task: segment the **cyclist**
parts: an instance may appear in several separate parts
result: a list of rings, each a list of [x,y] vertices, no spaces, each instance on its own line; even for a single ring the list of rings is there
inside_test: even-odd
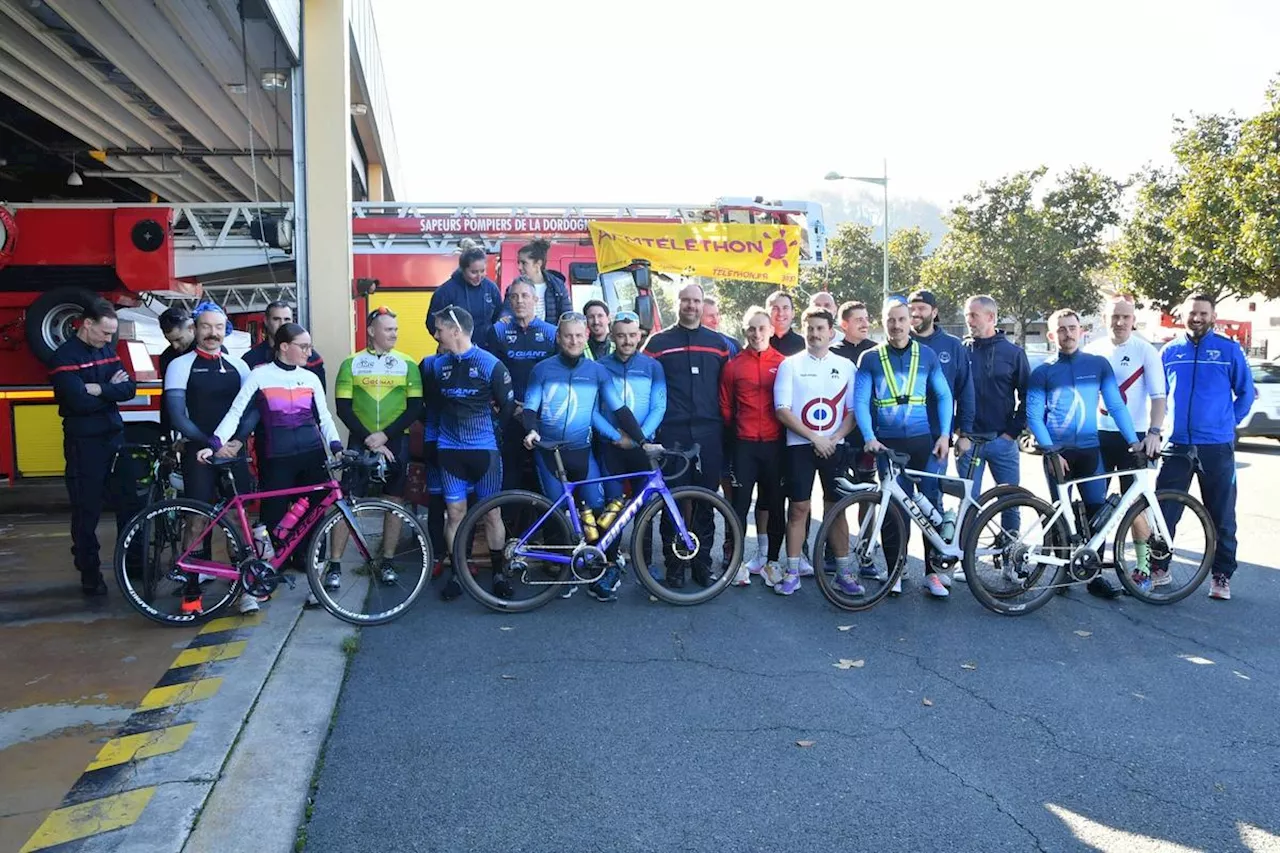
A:
[[[693,484],[716,491],[722,471],[723,441],[723,423],[718,402],[720,375],[729,357],[729,348],[723,337],[716,332],[701,325],[701,308],[704,292],[700,285],[690,284],[679,292],[678,323],[649,337],[643,351],[661,363],[667,382],[667,409],[659,434],[659,443],[668,447],[700,445],[700,462],[667,485]],[[689,523],[700,544],[692,562],[694,581],[705,588],[714,582],[710,544],[714,536],[714,519],[709,507],[699,507]],[[670,547],[676,535],[664,513],[661,530],[663,541],[667,543],[666,584],[674,590],[683,587],[688,563],[676,561]]]
[[[283,300],[269,302],[264,312],[264,328],[265,332],[263,340],[246,352],[242,360],[252,369],[271,363],[276,357],[275,337],[278,331],[283,325],[295,322],[293,308]],[[326,386],[326,374],[323,357],[312,347],[304,365],[306,369],[316,375],[322,388]]]
[[[343,444],[328,409],[323,388],[318,377],[305,367],[312,353],[310,334],[298,324],[285,323],[276,330],[274,356],[271,362],[252,370],[208,441],[209,447],[199,451],[199,458],[206,460],[234,440],[243,441],[261,422],[264,439],[259,456],[260,488],[265,492],[324,483],[327,479],[326,452],[339,453]],[[262,500],[260,520],[273,534],[293,497],[275,497]]]
[[[1240,344],[1215,332],[1216,302],[1210,294],[1196,293],[1185,301],[1186,333],[1167,344],[1160,354],[1169,393],[1172,457],[1166,460],[1157,478],[1157,488],[1189,489],[1193,476],[1198,478],[1203,501],[1218,534],[1212,570],[1210,597],[1220,600],[1230,600],[1230,580],[1236,568],[1236,486],[1234,452],[1235,427],[1247,417],[1256,397],[1251,371]],[[1171,536],[1181,514],[1167,519]]]
[[[638,314],[631,311],[620,311],[615,315],[612,326],[614,351],[598,363],[608,372],[619,396],[637,420],[646,441],[653,441],[668,408],[665,376],[662,366],[651,357],[638,352],[641,336]],[[619,428],[618,418],[602,404],[593,414],[593,428],[600,443],[600,452],[597,460],[604,476],[617,475],[631,471],[642,472],[638,478],[631,481],[633,489],[642,487],[648,467],[648,459],[643,449]],[[614,480],[603,484],[606,499],[613,500],[623,497],[623,481]]]
[[[1135,311],[1133,302],[1122,294],[1110,299],[1104,316],[1111,335],[1087,344],[1085,351],[1108,359],[1137,434],[1142,442],[1145,454],[1152,459],[1160,453],[1161,432],[1166,410],[1166,384],[1159,354],[1149,342],[1134,334]],[[1110,472],[1133,469],[1134,462],[1114,419],[1104,406],[1099,412],[1099,444],[1103,471]],[[1137,580],[1141,586],[1147,575],[1151,575],[1148,542],[1150,530],[1144,514],[1134,518],[1134,543]],[[1165,585],[1171,580],[1166,572],[1151,576],[1153,585]],[[1133,481],[1133,476],[1120,477],[1120,491],[1128,490]]]
[[[769,295],[765,304],[770,313],[773,330],[770,345],[782,353],[784,357],[803,352],[806,346],[805,339],[792,329],[795,312],[793,298],[787,291],[777,290]]]
[[[114,308],[105,299],[94,299],[85,309],[79,330],[56,349],[51,362],[50,378],[63,422],[63,443],[66,462],[65,481],[71,505],[72,552],[75,565],[81,576],[81,589],[86,596],[104,596],[108,591],[101,572],[97,526],[109,488],[113,463],[123,444],[123,422],[117,405],[136,396],[136,383],[123,367],[112,342],[119,324]],[[125,500],[116,508],[117,533],[121,532],[132,514],[131,502]]]
[[[836,317],[837,305],[834,296],[826,290],[819,290],[811,294],[808,305],[809,308],[821,308]]]
[[[548,322],[572,310],[572,301],[563,275],[546,267],[551,242],[540,237],[522,247],[517,254],[517,262],[520,276],[527,279],[533,288],[535,296],[533,317]],[[511,286],[507,289],[504,319],[513,313]]]
[[[806,534],[815,474],[821,478],[825,506],[830,507],[839,497],[835,483],[845,461],[841,444],[855,422],[845,415],[849,407],[849,390],[854,371],[851,361],[829,353],[836,329],[834,316],[823,308],[807,308],[802,317],[807,351],[785,358],[778,369],[774,387],[774,403],[777,420],[786,428],[785,472],[786,492],[789,501],[786,538],[787,564],[784,577],[766,571],[763,581],[778,594],[790,595],[801,587],[801,545]],[[837,585],[854,595],[862,592],[850,570],[848,521],[842,516],[834,522],[832,547],[837,565]]]
[[[434,381],[434,363],[438,356],[433,353],[423,358],[419,366],[423,389],[423,402],[419,417],[423,424],[422,461],[425,471],[427,530],[435,557],[432,572],[433,579],[442,575],[444,562],[447,557],[444,533],[446,512],[438,456],[439,424],[439,413],[443,402]]]
[[[1104,357],[1079,350],[1082,336],[1078,313],[1070,309],[1060,309],[1049,316],[1048,337],[1057,348],[1057,354],[1033,370],[1028,383],[1027,400],[1027,424],[1041,450],[1056,453],[1062,468],[1055,472],[1051,457],[1045,457],[1046,472],[1051,498],[1058,500],[1058,479],[1086,477],[1102,473],[1097,420],[1100,401],[1109,410],[1131,454],[1140,448],[1129,412],[1121,395],[1110,362]],[[1076,485],[1089,517],[1093,518],[1106,501],[1107,480],[1094,480]],[[1115,597],[1120,591],[1099,573],[1088,583],[1089,592],[1102,597]]]
[[[452,554],[454,535],[467,510],[468,493],[474,491],[477,500],[482,501],[501,490],[503,473],[494,415],[497,408],[497,423],[509,422],[514,405],[510,372],[495,356],[472,344],[475,321],[465,308],[450,306],[429,320],[441,348],[432,365],[428,381],[439,401],[438,457],[446,512],[445,537],[446,552]],[[509,598],[514,592],[502,572],[505,531],[499,510],[486,514],[485,526],[494,578],[493,594]],[[462,594],[462,587],[453,574],[441,592],[443,600],[453,600]],[[452,573],[466,569],[455,565]]]
[[[536,317],[537,304],[533,281],[521,275],[508,287],[507,300],[513,315],[500,321],[493,328],[484,348],[500,360],[510,373],[515,406],[511,421],[499,425],[502,433],[503,489],[533,488],[534,474],[531,457],[522,446],[524,432],[520,418],[530,375],[535,365],[555,353],[556,327]]]
[[[536,365],[530,378],[522,417],[526,433],[524,446],[532,450],[540,439],[565,443],[560,452],[566,474],[572,482],[601,477],[597,463],[591,451],[591,426],[598,405],[604,406],[614,414],[621,429],[637,445],[645,444],[645,434],[614,385],[611,374],[598,363],[586,358],[587,336],[586,318],[581,314],[570,312],[560,319],[557,336],[558,354]],[[544,493],[553,503],[564,492],[555,468],[553,451],[535,450],[535,464]],[[614,601],[620,578],[617,566],[611,563],[605,574],[588,588],[589,594],[601,601]],[[599,483],[581,488],[579,492],[590,509],[598,514],[604,507],[603,491]],[[568,586],[565,597],[572,594]]]
[[[584,353],[589,360],[599,361],[612,352],[613,346],[610,331],[610,314],[607,304],[600,300],[592,300],[587,302],[582,313],[586,318],[588,336],[587,345]]]
[[[844,334],[840,341],[831,347],[831,353],[849,359],[856,368],[863,353],[878,346],[877,342],[869,337],[870,322],[868,310],[864,302],[853,300],[839,306],[840,323]],[[857,482],[874,483],[875,467],[875,458],[863,450],[865,442],[856,424],[846,443],[853,449],[856,460],[853,470]]]
[[[472,339],[481,343],[488,340],[489,331],[499,318],[502,310],[502,297],[496,284],[486,276],[487,258],[485,249],[473,240],[464,238],[457,268],[448,280],[437,288],[432,296],[425,321],[428,332],[439,341],[436,324],[449,306],[464,308],[472,319],[473,332]]]
[[[194,349],[172,361],[164,377],[164,404],[173,427],[188,444],[182,459],[183,491],[185,496],[211,505],[218,500],[215,474],[211,468],[197,460],[197,453],[210,446],[210,437],[230,408],[250,372],[250,368],[240,359],[225,352],[223,346],[227,325],[226,314],[215,303],[203,302],[194,309]],[[240,460],[234,467],[234,475],[241,488],[248,488],[248,472],[242,441],[231,440],[218,450],[218,457]],[[200,612],[199,577],[188,575],[182,610]],[[238,604],[241,614],[259,610],[258,600],[249,595],[241,595]],[[204,530],[201,526],[188,532],[197,537]]]
[[[757,549],[754,557],[740,566],[734,584],[741,586],[750,585],[750,574],[760,574],[769,563],[768,577],[776,578],[781,574],[777,565],[784,539],[771,529],[770,516],[782,514],[782,428],[774,411],[774,384],[784,356],[769,345],[771,326],[769,314],[763,307],[753,306],[746,311],[743,318],[747,347],[726,365],[721,377],[719,399],[722,418],[733,430],[733,468],[735,479],[733,506],[745,530],[748,510],[753,492],[757,493],[755,518],[757,535]]]
[[[887,340],[882,346],[861,356],[855,380],[853,412],[865,440],[864,450],[873,453],[886,449],[909,455],[908,468],[927,471],[930,456],[941,460],[949,450],[952,423],[953,399],[936,353],[910,338],[911,321],[908,306],[901,298],[886,300],[883,317]],[[946,598],[949,590],[938,577],[926,542],[925,565],[925,587],[934,597]],[[883,543],[886,559],[892,554],[905,562],[910,535],[907,530],[906,541],[898,542],[896,528],[886,526]],[[938,504],[938,488],[922,481],[921,489],[934,504]],[[914,492],[915,484],[903,474],[898,483],[909,495]],[[939,435],[935,439],[930,420],[930,410],[936,413]],[[887,462],[880,460],[879,467],[882,481],[887,471]],[[901,573],[891,592],[901,593]]]
[[[344,359],[335,381],[335,404],[338,416],[349,431],[349,449],[365,449],[379,453],[387,460],[387,476],[382,490],[385,497],[398,503],[404,494],[408,464],[408,429],[418,417],[422,406],[422,377],[417,365],[395,348],[398,338],[397,315],[385,307],[378,307],[367,315],[368,347]],[[379,579],[386,585],[394,584],[398,578],[392,559],[399,541],[401,521],[394,513],[387,513],[384,519],[383,536],[384,557],[379,566]],[[341,584],[340,559],[346,548],[348,537],[347,525],[339,524],[334,529],[333,547],[324,581],[326,589],[337,590]]]
[[[961,453],[968,449],[970,442],[965,436],[973,432],[975,401],[968,354],[961,339],[948,333],[937,325],[938,314],[937,299],[931,291],[922,289],[912,292],[907,302],[912,316],[912,339],[934,350],[951,391],[955,409],[952,419],[956,450]],[[947,474],[948,458],[930,457],[929,472]],[[930,411],[930,422],[936,437],[939,426],[936,414]],[[942,574],[938,577],[946,586],[951,582],[950,574]]]
[[[159,376],[162,382],[167,373],[168,368],[174,359],[191,351],[195,345],[195,332],[191,314],[185,308],[171,307],[162,312],[159,318],[160,329],[169,345],[158,357]],[[162,390],[160,416],[161,435],[169,436],[173,429],[169,419],[166,393]]]

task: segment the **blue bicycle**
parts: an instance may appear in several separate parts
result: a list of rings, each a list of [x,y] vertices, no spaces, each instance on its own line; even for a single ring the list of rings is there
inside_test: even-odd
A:
[[[667,487],[667,479],[677,479],[698,462],[699,446],[684,450],[647,446],[650,470],[577,481],[568,480],[558,443],[539,442],[538,449],[552,453],[563,493],[554,503],[544,495],[524,490],[503,491],[471,507],[456,531],[453,544],[453,566],[468,568],[454,572],[462,586],[479,602],[499,612],[522,612],[538,608],[574,585],[600,584],[612,566],[624,571],[628,563],[619,546],[626,527],[631,526],[630,561],[636,577],[653,597],[677,605],[699,604],[714,598],[731,583],[743,555],[745,534],[730,504],[714,491],[694,486]],[[633,484],[632,494],[612,518],[601,518],[598,533],[584,519],[574,494],[593,484],[628,480]],[[492,566],[485,559],[467,558],[486,518],[502,517],[505,529],[502,565]],[[679,470],[664,475],[663,462],[679,459]],[[481,544],[473,550],[477,557],[485,552]]]

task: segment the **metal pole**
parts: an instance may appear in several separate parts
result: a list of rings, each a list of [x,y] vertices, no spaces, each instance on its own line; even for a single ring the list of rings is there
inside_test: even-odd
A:
[[[309,329],[310,317],[308,247],[309,243],[306,186],[307,166],[305,152],[305,111],[303,97],[303,77],[302,68],[300,64],[291,71],[293,145],[294,211],[293,234],[293,255],[295,270],[295,280],[296,314],[298,323]]]
[[[884,197],[883,226],[884,230],[883,259],[883,292],[882,297],[883,303],[887,303],[890,292],[889,263],[889,249],[888,245],[889,235],[889,219],[887,157],[884,162],[884,179],[883,183]]]

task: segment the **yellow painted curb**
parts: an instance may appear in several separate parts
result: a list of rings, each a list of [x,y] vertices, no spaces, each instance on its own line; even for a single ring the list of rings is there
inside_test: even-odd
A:
[[[216,694],[223,680],[220,676],[216,678],[203,679],[165,687],[157,687],[147,693],[137,707],[137,711],[148,711],[175,705],[180,705],[205,700]]]
[[[19,853],[29,853],[128,826],[134,824],[156,791],[156,787],[148,787],[54,810],[23,847]]]
[[[180,725],[112,739],[103,746],[94,760],[86,768],[85,772],[92,771],[136,760],[177,751],[183,745],[195,726],[194,722]]]
[[[187,649],[180,653],[171,665],[171,669],[235,658],[241,655],[248,643],[244,640],[221,644]]]

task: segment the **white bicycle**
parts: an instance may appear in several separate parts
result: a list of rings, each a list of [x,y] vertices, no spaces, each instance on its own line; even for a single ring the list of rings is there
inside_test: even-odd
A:
[[[887,460],[887,474],[880,485],[854,482],[848,477],[837,477],[836,484],[845,496],[824,512],[813,548],[814,555],[822,553],[825,542],[836,555],[849,548],[856,577],[854,584],[834,573],[820,570],[814,573],[820,589],[831,603],[847,611],[869,610],[890,593],[905,569],[909,521],[920,529],[932,552],[929,559],[935,570],[948,572],[962,559],[980,509],[997,500],[1031,494],[1023,488],[1011,485],[998,485],[973,498],[973,476],[981,459],[980,448],[995,436],[970,436],[974,449],[967,479],[907,468],[909,455],[886,449],[877,454]],[[959,508],[953,512],[936,506],[918,488],[910,495],[899,482],[900,475],[918,483],[923,477],[937,480],[942,494],[960,499]],[[1001,542],[994,540],[974,553],[998,550]],[[845,539],[844,530],[853,535]]]
[[[977,549],[972,539],[966,545],[963,564],[973,595],[990,610],[1006,615],[1024,615],[1042,606],[1060,589],[1092,580],[1106,569],[1114,569],[1122,585],[1134,597],[1151,604],[1171,604],[1191,594],[1209,575],[1216,549],[1216,530],[1203,504],[1185,491],[1155,489],[1155,461],[1135,456],[1140,468],[1073,479],[1061,478],[1060,455],[1046,452],[1046,465],[1058,488],[1058,497],[1050,503],[1031,494],[1007,495],[982,509],[975,522],[978,533],[993,526],[1004,537],[1003,546],[994,553]],[[1079,496],[1079,484],[1113,477],[1133,477],[1131,484],[1118,496],[1112,495],[1091,520]],[[1003,530],[997,520],[1009,510],[1017,510],[1020,516],[1018,530]],[[1190,454],[1192,465],[1200,464],[1192,448],[1166,452],[1162,455]],[[1104,560],[1105,546],[1114,531],[1114,548],[1111,562]]]

